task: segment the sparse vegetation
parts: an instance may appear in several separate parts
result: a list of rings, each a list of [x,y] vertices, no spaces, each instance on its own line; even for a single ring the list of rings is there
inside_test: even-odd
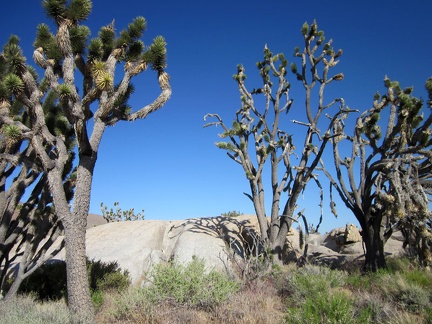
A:
[[[237,211],[233,210],[235,211],[224,212],[226,213],[221,213],[221,216],[230,217],[237,217],[243,215],[243,213],[239,211]]]
[[[131,221],[140,220],[144,220],[144,210],[143,210],[139,213],[135,213],[134,207],[128,210],[124,210],[124,212],[119,206],[119,202],[114,202],[114,206],[115,210],[114,211],[112,207],[109,211],[108,207],[101,203],[101,210],[103,218],[108,222]]]
[[[187,265],[171,262],[157,266],[147,277],[148,281],[142,287],[132,286],[126,289],[116,289],[103,291],[100,295],[97,317],[97,323],[209,323],[213,322],[236,323],[404,323],[412,322],[427,323],[432,322],[432,307],[430,302],[432,297],[432,272],[419,268],[407,259],[389,259],[388,268],[372,273],[362,274],[359,267],[352,267],[352,270],[330,270],[329,268],[310,265],[300,268],[290,265],[282,266],[252,281],[240,282],[223,274],[214,271],[206,272],[204,262],[196,259]],[[41,302],[36,300],[35,295],[21,295],[7,302],[0,302],[0,323],[68,323],[68,314],[65,299]]]

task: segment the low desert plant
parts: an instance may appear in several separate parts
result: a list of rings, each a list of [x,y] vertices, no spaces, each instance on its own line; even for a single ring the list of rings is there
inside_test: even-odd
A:
[[[221,216],[228,217],[237,217],[244,214],[239,211],[227,211],[229,212],[221,213]]]
[[[108,222],[132,221],[140,220],[144,220],[145,216],[144,215],[144,210],[141,211],[141,213],[135,213],[134,208],[128,209],[130,210],[125,210],[123,211],[119,206],[119,202],[114,202],[114,205],[115,211],[112,207],[109,211],[107,206],[105,206],[102,202],[100,206],[103,218]]]
[[[317,293],[328,294],[330,289],[344,286],[347,274],[338,270],[331,270],[326,267],[308,265],[303,267],[301,271],[296,271],[287,275],[287,284],[292,294],[299,300],[304,300]]]
[[[44,324],[48,323],[59,324],[70,323],[68,309],[64,301],[59,301],[42,303],[35,300],[35,296],[31,295],[19,295],[9,300],[0,302],[0,323],[15,324]]]
[[[209,272],[206,271],[204,261],[194,258],[189,264],[183,265],[174,261],[164,264],[157,265],[149,275],[150,281],[150,285],[146,288],[146,292],[150,299],[155,302],[160,302],[164,300],[171,300],[179,304],[193,306],[201,306],[206,307],[213,306],[225,300],[238,290],[239,286],[237,282],[229,278],[226,274],[219,272],[213,270]]]
[[[354,323],[354,304],[353,299],[350,295],[343,291],[337,291],[330,294],[324,294],[320,292],[316,292],[316,293],[307,297],[301,306],[289,309],[285,320],[289,323],[312,323],[316,324],[323,323],[343,323],[345,324]]]
[[[288,309],[286,318],[287,322],[294,323],[352,323],[354,320],[354,300],[349,290],[341,288],[345,285],[347,274],[341,271],[335,270],[331,270],[328,268],[308,265],[300,270],[288,274],[286,283],[288,287],[288,297],[287,299]]]
[[[236,281],[228,277],[225,273],[206,270],[204,261],[194,258],[191,262],[185,265],[173,261],[156,265],[150,273],[146,274],[148,281],[144,283],[143,287],[131,287],[120,294],[108,295],[107,300],[109,307],[108,316],[102,320],[106,322],[158,322],[157,317],[166,322],[166,313],[171,313],[174,307],[183,320],[178,319],[169,322],[176,323],[183,323],[187,317],[193,322],[201,322],[197,320],[225,301],[237,292],[240,287]],[[195,311],[185,311],[186,307]]]
[[[129,287],[131,281],[127,270],[122,271],[119,267],[118,263],[114,261],[110,262],[103,262],[99,260],[92,260],[87,262],[87,269],[89,278],[90,288],[94,291],[98,290],[105,291],[110,290],[123,291]]]

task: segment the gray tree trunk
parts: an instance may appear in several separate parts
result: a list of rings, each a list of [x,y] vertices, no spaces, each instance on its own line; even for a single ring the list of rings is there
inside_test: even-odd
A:
[[[74,323],[85,322],[92,322],[94,318],[94,310],[92,304],[86,266],[86,234],[88,203],[90,196],[90,191],[86,189],[91,185],[91,175],[89,179],[87,174],[93,172],[94,163],[89,165],[84,163],[80,160],[80,164],[78,168],[77,185],[77,190],[75,194],[75,206],[80,206],[72,213],[65,196],[62,183],[61,174],[58,170],[54,169],[48,172],[49,183],[53,198],[56,211],[63,223],[65,236],[66,263],[67,275],[68,305],[73,318],[72,319]]]

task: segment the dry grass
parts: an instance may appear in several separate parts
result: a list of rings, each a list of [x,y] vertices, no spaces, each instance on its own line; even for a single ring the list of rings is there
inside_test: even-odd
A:
[[[114,294],[107,296],[105,304],[97,316],[97,323],[158,323],[163,324],[204,323],[266,324],[280,323],[283,322],[285,305],[276,288],[271,280],[260,280],[243,286],[242,289],[228,299],[228,300],[213,307],[192,307],[184,306],[169,300],[155,304],[147,303],[141,298],[137,296],[137,292],[132,290],[127,294],[122,296],[118,294]],[[117,312],[113,312],[113,308],[125,303],[135,306],[122,313],[127,315],[120,318],[116,316]]]
[[[372,274],[363,275],[357,270],[350,271],[332,270],[323,267],[311,266],[300,268],[291,265],[257,276],[255,280],[240,283],[240,289],[229,292],[226,299],[210,303],[206,301],[196,303],[180,302],[173,297],[156,298],[144,288],[132,287],[122,292],[104,292],[103,304],[97,314],[97,323],[137,323],[186,324],[226,323],[230,324],[317,323],[432,323],[432,273],[428,270],[417,268],[402,261],[394,261],[389,269]],[[66,323],[67,310],[64,302],[36,303],[28,296],[19,298],[10,304],[0,303],[0,323]],[[218,289],[217,285],[205,286],[205,290]],[[161,272],[165,279],[170,278],[166,272]],[[200,269],[194,267],[193,274]],[[180,278],[178,282],[184,282],[184,278]]]

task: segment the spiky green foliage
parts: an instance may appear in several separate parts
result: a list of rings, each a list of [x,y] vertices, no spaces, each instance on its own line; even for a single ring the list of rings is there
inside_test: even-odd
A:
[[[119,96],[115,102],[114,103],[115,108],[116,106],[115,113],[113,113],[121,118],[126,115],[130,113],[131,109],[131,107],[127,104],[127,100],[133,93],[135,89],[135,87],[131,84],[129,84],[128,88],[123,96]],[[114,88],[116,89],[119,87],[117,86]]]
[[[132,23],[128,25],[128,35],[133,39],[137,39],[142,37],[143,36],[143,32],[145,31],[147,27],[147,23],[144,17],[140,16],[134,19]]]
[[[140,56],[144,49],[144,43],[140,40],[134,41],[136,42],[131,43],[126,54],[125,60],[128,61],[133,61],[131,62],[138,60]]]
[[[67,6],[66,8],[67,0],[45,0],[41,3],[48,17],[55,17],[53,18],[60,17],[66,17],[67,11]]]
[[[88,38],[90,34],[90,29],[86,26],[72,26],[70,29],[70,36],[72,47],[73,52],[79,54],[84,54],[86,49],[87,43]]]
[[[68,2],[67,0],[44,0],[42,3],[45,12],[49,18],[53,18],[55,20],[63,18],[66,18],[76,23],[80,21],[86,20],[90,14],[92,9],[92,2],[89,0],[72,0]]]
[[[59,96],[61,100],[67,99],[71,96],[72,92],[70,85],[66,84],[63,83],[58,86],[57,91]]]
[[[146,21],[144,17],[138,17],[133,20],[133,22],[129,24],[127,29],[125,29],[120,32],[120,37],[116,40],[116,44],[115,47],[118,48],[124,47],[126,45],[130,45],[132,44],[140,38],[142,37],[143,33],[146,29]]]
[[[143,55],[143,60],[151,65],[151,68],[156,71],[162,71],[166,66],[166,42],[163,36],[157,36],[153,41],[153,42],[145,52]]]
[[[302,25],[301,32],[304,36],[308,33],[309,29],[309,24],[306,22]]]
[[[54,35],[50,31],[48,25],[44,24],[39,24],[37,28],[36,39],[33,45],[37,48],[41,47],[44,51],[45,55],[50,59],[54,59],[57,63],[61,61],[62,55],[58,47],[56,39]]]
[[[101,71],[95,79],[95,83],[97,88],[100,90],[106,90],[110,89],[113,85],[113,77],[108,73],[104,71]]]
[[[134,208],[132,208],[128,210],[122,210],[119,206],[119,202],[114,202],[114,206],[115,210],[114,211],[111,207],[109,211],[108,209],[109,208],[102,203],[101,202],[100,206],[103,218],[108,222],[132,221],[143,220],[145,219],[144,210],[143,210],[139,213],[135,213]]]
[[[100,76],[105,72],[106,72],[106,63],[103,61],[97,60],[93,60],[92,62],[91,71],[94,78],[96,78]]]
[[[9,125],[3,125],[1,132],[6,138],[9,142],[14,143],[18,142],[21,139],[22,133],[21,129],[17,126],[13,124]]]
[[[16,39],[14,39],[6,45],[3,50],[3,54],[5,59],[8,63],[10,71],[11,72],[17,74],[21,74],[24,70],[26,61],[23,55],[21,48],[15,43]]]
[[[102,53],[98,58],[106,59],[113,49],[115,44],[115,33],[113,29],[114,28],[106,27],[102,27],[98,35],[99,39],[100,40],[102,45],[101,47]]]
[[[91,40],[88,47],[88,56],[89,60],[106,59],[106,57],[104,54],[104,44],[102,40],[98,38],[93,38],[95,39],[91,39]],[[111,52],[112,48],[108,51]]]
[[[88,0],[73,0],[69,3],[71,4],[68,6],[67,14],[68,18],[74,21],[82,21],[87,19],[90,14],[92,10],[92,1]]]
[[[24,84],[20,77],[13,73],[11,73],[6,76],[4,80],[4,84],[8,92],[16,95],[17,94],[21,93],[24,89]]]

